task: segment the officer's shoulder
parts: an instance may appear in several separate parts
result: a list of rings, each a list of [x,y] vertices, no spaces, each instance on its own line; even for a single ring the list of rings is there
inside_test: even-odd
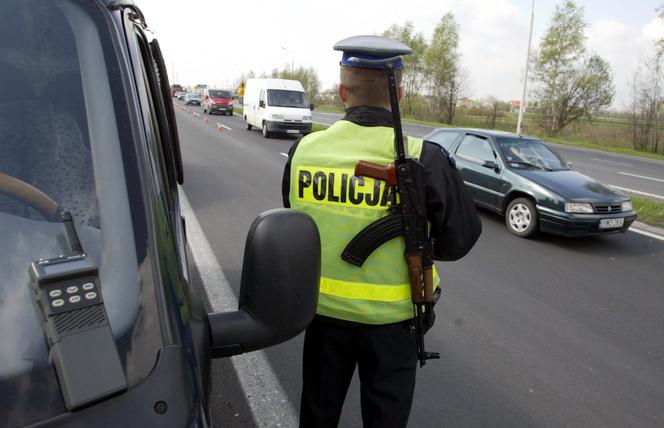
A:
[[[456,168],[456,163],[454,157],[441,145],[437,143],[430,141],[424,140],[422,150],[422,161],[441,162],[444,166],[452,168]]]

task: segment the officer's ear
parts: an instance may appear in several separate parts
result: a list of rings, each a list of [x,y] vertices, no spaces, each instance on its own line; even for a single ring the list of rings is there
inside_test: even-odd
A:
[[[399,102],[401,101],[404,96],[404,91],[403,86],[399,85],[397,88],[397,95]]]
[[[343,84],[339,83],[337,86],[337,93],[341,102],[346,103],[348,99],[348,93],[347,89]]]

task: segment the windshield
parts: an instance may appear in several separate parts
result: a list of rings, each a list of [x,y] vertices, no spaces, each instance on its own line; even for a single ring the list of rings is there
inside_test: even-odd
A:
[[[0,78],[7,86],[0,99],[0,266],[0,419],[12,426],[22,426],[64,412],[59,386],[48,351],[39,310],[31,300],[30,262],[72,254],[64,226],[58,219],[57,212],[70,211],[86,256],[99,268],[99,282],[108,317],[129,382],[135,384],[150,372],[161,344],[158,324],[145,308],[151,306],[149,294],[141,290],[144,269],[139,270],[137,251],[146,246],[134,234],[144,228],[130,207],[129,200],[141,200],[139,180],[129,150],[135,150],[128,118],[117,57],[107,29],[108,24],[99,7],[94,2],[37,0],[33,1],[9,0],[3,3],[3,16],[12,16],[0,25]]]
[[[287,90],[268,89],[267,92],[267,97],[268,105],[273,106],[280,107],[303,108],[309,108],[309,106],[304,92]]]
[[[569,169],[562,158],[561,158],[540,140],[518,138],[498,137],[497,142],[509,166],[513,168],[532,169],[539,169],[553,171]]]
[[[189,98],[199,98],[201,97],[197,94],[187,94],[186,97]]]
[[[231,98],[232,96],[231,92],[227,91],[219,90],[210,90],[209,92],[209,96],[215,98]]]

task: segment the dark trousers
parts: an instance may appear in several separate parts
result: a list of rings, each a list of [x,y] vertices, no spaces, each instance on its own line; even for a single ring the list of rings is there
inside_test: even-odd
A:
[[[376,326],[372,325],[343,324],[317,315],[305,332],[303,370],[303,387],[300,414],[300,428],[337,427],[343,403],[356,366],[358,366],[361,386],[361,408],[364,427],[406,427],[413,398],[416,372],[416,337],[410,330],[410,322]]]

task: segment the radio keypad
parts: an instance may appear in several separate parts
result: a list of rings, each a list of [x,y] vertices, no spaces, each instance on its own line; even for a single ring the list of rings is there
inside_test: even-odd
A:
[[[99,303],[101,299],[97,290],[96,284],[88,277],[77,280],[70,280],[52,284],[44,290],[42,295],[47,300],[46,304],[50,306],[51,311],[62,312]],[[75,281],[79,283],[72,283]]]

